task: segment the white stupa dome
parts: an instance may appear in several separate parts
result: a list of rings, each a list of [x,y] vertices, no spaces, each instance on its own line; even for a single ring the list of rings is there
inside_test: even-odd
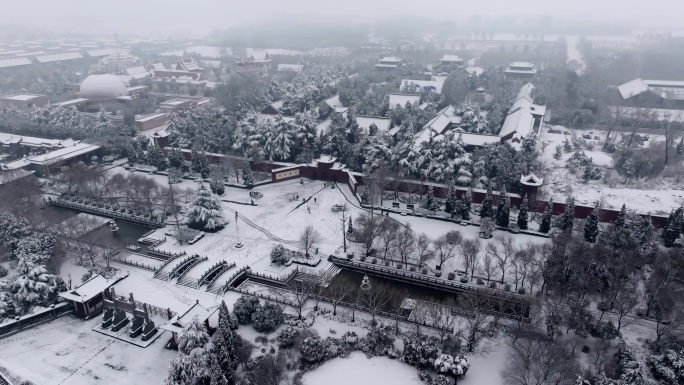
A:
[[[126,87],[122,80],[111,74],[94,74],[87,77],[80,85],[80,97],[82,98],[98,100],[99,99],[114,99],[121,96],[127,96],[128,92]]]

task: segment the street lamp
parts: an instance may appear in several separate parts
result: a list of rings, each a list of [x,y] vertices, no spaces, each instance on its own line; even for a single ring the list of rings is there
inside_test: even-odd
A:
[[[243,245],[240,241],[239,232],[238,221],[239,215],[237,211],[235,213],[235,219],[237,238],[237,242],[235,246],[235,248],[242,248],[243,246]]]

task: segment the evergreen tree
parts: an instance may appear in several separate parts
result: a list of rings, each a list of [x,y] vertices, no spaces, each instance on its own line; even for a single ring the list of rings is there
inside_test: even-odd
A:
[[[626,210],[626,206],[624,203],[618,216],[614,222],[614,227],[617,229],[621,229],[625,227],[627,214]]]
[[[137,155],[137,149],[130,143],[129,142],[126,146],[126,152],[128,160],[128,163],[134,164],[134,163],[138,162]]]
[[[429,185],[428,188],[426,201],[425,208],[432,211],[436,211],[438,208],[436,200],[434,196],[434,190],[432,185]]]
[[[679,235],[679,230],[676,226],[674,220],[664,229],[662,237],[664,241],[664,245],[667,247],[673,247]]]
[[[147,160],[148,164],[155,167],[160,171],[165,171],[168,167],[168,162],[161,149],[157,146],[152,146],[152,148],[148,151],[148,155]]]
[[[634,236],[635,240],[633,241],[638,245],[639,251],[641,255],[648,255],[653,254],[658,251],[659,247],[654,238],[655,229],[652,223],[652,220],[650,212],[639,221],[638,228],[635,232]]]
[[[254,180],[252,172],[250,166],[248,158],[244,158],[243,161],[242,174],[243,182],[246,186],[250,187],[254,185]]]
[[[215,359],[221,372],[221,376],[226,379],[227,383],[231,384],[235,383],[235,371],[238,365],[238,360],[235,347],[236,334],[231,325],[232,321],[227,306],[223,300],[219,308],[219,317],[217,330],[212,337],[213,347],[211,352],[212,358],[212,366]]]
[[[599,234],[598,221],[599,210],[598,203],[592,211],[585,224],[584,231],[584,237],[586,241],[590,243],[596,243]]]
[[[539,229],[539,232],[546,234],[550,231],[551,225],[552,216],[553,200],[551,199],[548,204],[547,204],[543,213]]]
[[[677,155],[684,155],[684,135],[680,140],[676,147],[676,151]]]
[[[199,157],[199,153],[194,147],[191,151],[191,168],[192,172],[199,173],[201,173],[202,168],[201,165],[201,161]]]
[[[463,220],[470,220],[470,215],[472,207],[472,189],[468,189],[468,190],[464,196],[460,206],[461,211],[460,212],[461,216]]]
[[[23,256],[19,258],[18,269],[19,275],[9,288],[15,303],[21,307],[22,313],[27,313],[33,307],[37,305],[49,305],[47,301],[57,289],[57,281],[55,276],[48,273],[44,265],[35,264],[31,256]]]
[[[198,167],[198,171],[195,171],[200,173],[202,178],[208,178],[210,174],[211,170],[208,159],[205,152],[203,151],[199,153]]]
[[[348,220],[348,227],[347,232],[348,234],[352,234],[354,232],[353,223],[352,225],[353,221],[351,215]]]
[[[566,204],[565,211],[561,219],[561,224],[560,228],[564,231],[572,231],[574,224],[574,198],[570,196]]]
[[[174,169],[183,170],[187,167],[184,159],[183,154],[180,149],[173,147],[169,153],[168,162],[169,160],[169,167]]]
[[[487,186],[486,194],[481,206],[480,213],[480,218],[491,218],[493,214],[493,208],[492,187],[490,182]]]
[[[188,220],[187,226],[191,228],[206,231],[217,231],[224,227],[228,222],[222,215],[219,203],[205,187],[201,185],[198,193],[190,204],[190,208],[187,216]]]
[[[448,181],[446,194],[445,211],[449,213],[454,213],[457,205],[456,194],[452,177]]]
[[[510,199],[508,195],[504,193],[503,197],[499,199],[503,201],[503,205],[500,205],[501,209],[497,211],[497,225],[504,228],[508,228],[510,221]]]
[[[223,195],[225,191],[225,185],[223,181],[216,179],[212,179],[209,184],[211,190],[214,194],[219,195]]]
[[[226,378],[222,371],[222,369],[218,361],[217,355],[211,354],[211,363],[210,370],[211,372],[210,385],[229,385],[231,384]],[[213,350],[217,350],[216,345]]]
[[[525,196],[520,206],[520,210],[518,215],[517,224],[519,228],[523,230],[527,230],[528,228],[528,217],[529,203],[528,196]]]
[[[209,384],[211,379],[210,360],[212,355],[207,352],[206,348],[210,338],[203,323],[199,321],[195,316],[189,324],[185,326],[178,339],[178,345],[179,353],[173,362],[168,375],[165,381],[165,385]]]

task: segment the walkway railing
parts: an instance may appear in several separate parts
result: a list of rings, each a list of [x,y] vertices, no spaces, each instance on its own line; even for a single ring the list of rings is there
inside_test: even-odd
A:
[[[66,200],[49,200],[48,204],[70,208],[89,213],[101,215],[107,217],[118,219],[154,227],[160,228],[164,226],[164,222],[145,218],[146,217],[123,213],[92,206],[87,204],[83,204],[65,201]]]
[[[58,304],[53,308],[46,309],[37,313],[21,317],[17,320],[13,320],[4,324],[0,325],[0,339],[5,338],[24,330],[55,319],[74,311],[71,303],[63,302]]]

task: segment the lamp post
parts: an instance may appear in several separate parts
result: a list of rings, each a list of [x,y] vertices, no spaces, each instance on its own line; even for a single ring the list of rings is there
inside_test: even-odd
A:
[[[239,233],[238,220],[239,216],[238,212],[235,212],[236,234],[237,232],[237,242],[235,246],[237,248],[242,248],[243,246],[244,245],[240,242]]]

